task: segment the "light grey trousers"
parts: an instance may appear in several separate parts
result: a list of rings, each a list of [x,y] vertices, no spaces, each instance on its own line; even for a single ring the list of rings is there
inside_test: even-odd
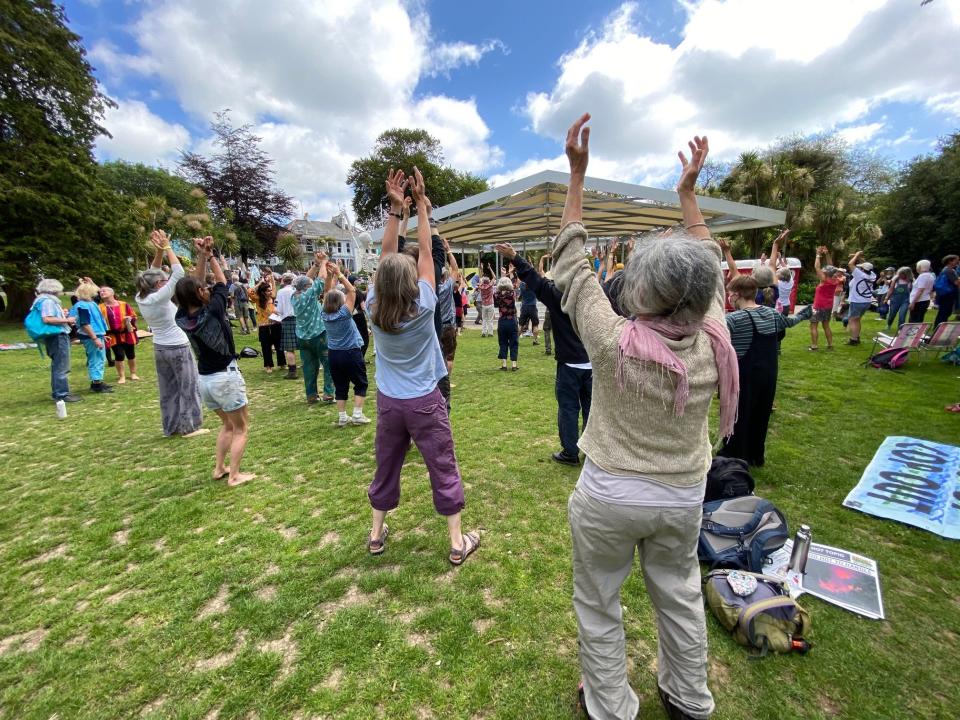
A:
[[[198,372],[196,362],[189,345],[179,346],[155,345],[154,351],[159,390],[163,434],[167,436],[190,433],[200,428],[202,424],[201,402],[198,384]]]
[[[495,331],[495,307],[492,305],[481,305],[482,329],[482,334],[493,335]]]
[[[598,720],[633,720],[639,709],[639,699],[628,682],[620,590],[633,565],[634,551],[638,551],[646,588],[658,618],[658,683],[676,705],[695,718],[708,718],[714,710],[714,702],[707,685],[707,639],[697,550],[702,508],[655,508],[604,503],[577,489],[569,496],[568,513],[573,542],[573,603],[578,622],[580,663],[588,714]]]

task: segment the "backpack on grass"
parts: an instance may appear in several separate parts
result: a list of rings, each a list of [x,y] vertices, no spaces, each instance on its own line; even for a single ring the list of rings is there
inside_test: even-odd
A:
[[[908,348],[898,347],[900,348],[885,348],[872,355],[867,361],[868,366],[875,368],[893,370],[901,368],[907,362],[910,352]]]
[[[789,537],[787,523],[784,514],[767,500],[753,495],[707,502],[703,506],[703,516],[698,544],[698,558],[712,568],[723,567],[760,572],[765,558],[783,546]]]
[[[761,657],[772,651],[778,653],[799,652],[803,654],[809,650],[811,644],[803,638],[811,629],[809,613],[791,598],[787,587],[783,582],[760,574],[726,570],[715,570],[704,577],[704,592],[708,606],[724,628],[728,630],[738,644],[760,650]]]
[[[752,494],[756,483],[749,471],[747,462],[739,458],[731,458],[719,456],[713,459],[707,475],[704,502],[733,498]]]

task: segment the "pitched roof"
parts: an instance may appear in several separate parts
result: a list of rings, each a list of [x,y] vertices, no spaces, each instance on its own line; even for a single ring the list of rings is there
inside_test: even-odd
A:
[[[334,240],[352,240],[353,238],[349,227],[340,227],[336,222],[299,219],[295,219],[284,228],[298,237],[310,239],[318,239],[324,237],[328,237]]]

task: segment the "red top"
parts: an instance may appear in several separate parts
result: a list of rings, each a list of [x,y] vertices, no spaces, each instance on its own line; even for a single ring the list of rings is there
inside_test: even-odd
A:
[[[494,304],[494,287],[493,283],[481,281],[479,286],[481,298],[481,304],[485,306],[490,306]]]
[[[835,292],[839,282],[837,279],[827,278],[816,286],[813,306],[814,310],[832,309]]]

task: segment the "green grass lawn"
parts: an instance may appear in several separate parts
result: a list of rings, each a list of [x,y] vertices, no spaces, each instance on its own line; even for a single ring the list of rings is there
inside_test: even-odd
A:
[[[334,429],[331,406],[305,406],[302,383],[263,374],[259,359],[242,361],[251,402],[252,429],[243,469],[258,472],[257,480],[233,490],[211,479],[214,436],[166,440],[161,434],[151,341],[139,345],[141,382],[120,387],[110,396],[88,393],[81,348],[74,346],[71,385],[86,397],[60,422],[49,399],[49,365],[33,350],[0,353],[0,609],[0,718],[69,718],[573,718],[578,668],[566,502],[578,472],[548,460],[556,448],[554,361],[523,339],[519,373],[499,373],[494,341],[471,331],[462,338],[455,373],[453,425],[466,492],[465,528],[483,531],[483,547],[460,569],[448,565],[445,522],[433,512],[424,464],[413,450],[404,469],[402,506],[390,516],[391,535],[384,556],[369,557],[364,546],[370,518],[365,490],[373,472],[373,427]],[[942,405],[960,400],[960,370],[930,359],[899,374],[861,368],[870,345],[810,354],[806,324],[789,332],[783,350],[777,407],[768,440],[767,465],[756,473],[758,492],[784,509],[791,526],[810,523],[816,540],[876,557],[881,571],[887,622],[869,621],[810,597],[800,600],[812,615],[814,648],[808,656],[781,656],[755,662],[710,618],[710,676],[719,718],[954,718],[960,699],[955,677],[960,631],[960,543],[840,507],[884,436],[903,434],[945,443],[960,443],[960,417],[943,412]],[[656,633],[653,614],[639,573],[632,574],[623,591],[631,682],[641,695],[641,718],[663,718],[656,694]],[[0,326],[0,342],[23,340],[20,326]],[[865,338],[881,326],[875,316],[865,322]],[[215,431],[219,421],[209,413],[204,424]]]

